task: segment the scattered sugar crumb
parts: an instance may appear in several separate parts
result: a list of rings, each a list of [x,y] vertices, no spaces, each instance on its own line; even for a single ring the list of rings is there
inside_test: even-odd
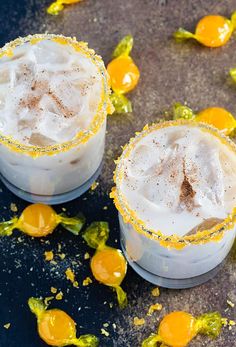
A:
[[[235,326],[236,324],[236,322],[233,320],[229,320],[228,324],[231,326]]]
[[[51,260],[50,263],[52,265],[57,265],[57,262],[55,260]]]
[[[62,247],[60,243],[58,245],[58,252],[61,252]]]
[[[56,254],[60,257],[61,260],[65,259],[66,255],[67,254],[61,253],[60,254]]]
[[[101,334],[106,336],[107,338],[109,335],[109,331],[108,333],[105,329],[101,328]]]
[[[90,258],[90,255],[87,251],[84,255],[84,259],[86,260]]]
[[[57,288],[53,287],[51,287],[50,291],[51,289],[51,293],[56,294],[57,292]]]
[[[154,288],[151,292],[152,296],[157,297],[161,296],[160,295],[160,291],[158,287]]]
[[[10,210],[13,212],[17,212],[18,210],[18,209],[15,203],[11,203],[10,206]]]
[[[87,278],[83,280],[83,286],[87,286],[92,283],[92,279],[89,277],[87,277]]]
[[[108,210],[108,208],[109,207],[105,206],[104,205],[103,210]]]
[[[228,327],[228,331],[229,330],[231,331],[234,326],[235,328],[236,324],[236,321],[226,318],[222,318],[222,324],[224,327]]]
[[[98,187],[99,183],[95,181],[94,181],[91,186],[90,189],[93,191]]]
[[[54,257],[53,251],[45,251],[44,254],[46,262],[47,261],[52,261]]]
[[[72,272],[71,268],[67,268],[65,272],[67,280],[70,280],[73,284],[75,280],[75,275],[73,271]]]
[[[107,328],[108,326],[109,328],[109,323],[103,323],[103,327]]]
[[[55,298],[52,296],[48,297],[47,296],[44,300],[44,303],[47,307],[50,303],[50,301],[51,301]]]
[[[114,323],[113,322],[112,326],[114,330],[117,328],[117,325]]]
[[[7,323],[3,326],[5,329],[9,329],[11,325],[11,323]]]
[[[227,303],[230,307],[234,308],[235,305],[232,301],[228,300],[227,299]]]
[[[145,319],[143,318],[134,317],[134,318],[133,322],[135,326],[140,326],[145,324]]]
[[[65,207],[63,207],[62,210],[64,212],[66,212],[67,211]]]
[[[223,325],[223,326],[227,326],[228,324],[228,319],[226,318],[222,318],[221,321]]]
[[[153,311],[161,311],[162,309],[162,304],[157,303],[152,305],[149,307],[149,309],[147,315],[150,316],[155,312]]]
[[[60,291],[55,297],[56,300],[62,300],[63,296],[63,293]]]
[[[67,280],[70,280],[74,287],[78,287],[78,283],[75,279],[75,275],[73,271],[72,272],[71,268],[67,268],[65,272]]]
[[[114,303],[113,305],[112,301],[110,304],[109,302],[109,307],[112,308],[113,308]]]

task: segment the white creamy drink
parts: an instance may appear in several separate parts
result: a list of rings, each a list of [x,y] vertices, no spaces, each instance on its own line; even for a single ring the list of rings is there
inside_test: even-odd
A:
[[[116,187],[112,193],[117,207],[120,213],[121,241],[126,254],[138,272],[151,281],[167,287],[188,287],[204,281],[208,278],[203,275],[213,269],[222,262],[232,246],[235,237],[234,218],[234,209],[236,205],[236,146],[227,138],[222,136],[218,131],[203,124],[182,121],[164,123],[151,126],[132,139],[119,159],[115,174]]]
[[[106,123],[106,116],[110,106],[107,74],[102,59],[89,49],[85,43],[58,35],[36,35],[18,39],[8,44],[0,50],[0,166],[3,182],[18,195],[31,201],[60,202],[74,198],[84,192],[91,184],[98,174],[103,155],[105,139]]]

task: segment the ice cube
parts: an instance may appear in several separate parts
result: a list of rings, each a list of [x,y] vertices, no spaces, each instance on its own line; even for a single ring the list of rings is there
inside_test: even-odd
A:
[[[4,68],[1,68],[0,71],[0,84],[2,84],[9,83],[10,81],[10,71],[8,67]]]
[[[197,205],[205,206],[205,208],[214,209],[214,206],[220,207],[223,204],[224,190],[223,172],[219,158],[219,153],[215,149],[207,140],[203,139],[197,144],[192,145],[186,152],[185,161],[185,166],[186,174],[196,194],[195,198]]]
[[[196,234],[197,232],[207,230],[212,228],[216,225],[223,222],[223,219],[219,219],[219,218],[212,217],[205,220],[201,223],[196,226],[188,232],[185,236]]]
[[[67,46],[66,50],[63,50],[63,46],[58,43],[51,41],[48,40],[44,40],[33,46],[32,54],[33,52],[34,56],[30,56],[33,61],[35,59],[37,65],[40,65],[47,69],[47,71],[54,71],[63,70],[61,69],[67,70],[70,66],[73,60],[72,57],[68,54],[68,50],[71,48]]]
[[[179,200],[178,198],[180,195],[181,186],[184,179],[183,168],[181,157],[181,154],[177,151],[174,150],[164,159],[156,169],[155,172],[151,172],[150,169],[148,171],[151,176],[145,176],[144,183],[140,191],[145,198],[156,204],[161,206],[166,207],[172,210],[176,210],[179,205]]]
[[[39,133],[32,133],[30,138],[29,140],[29,144],[36,146],[43,147],[55,144],[56,142],[52,139]]]

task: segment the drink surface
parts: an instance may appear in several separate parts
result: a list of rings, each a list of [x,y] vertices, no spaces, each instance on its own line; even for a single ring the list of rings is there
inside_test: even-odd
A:
[[[141,136],[128,146],[133,146],[128,155],[122,155],[119,165],[120,175],[117,183],[118,189],[124,197],[130,209],[134,211],[138,219],[142,220],[149,229],[160,231],[166,235],[174,234],[181,236],[211,227],[226,218],[235,206],[236,190],[236,156],[232,148],[221,141],[219,137],[199,126],[183,125],[161,128],[147,133],[145,136]]]
[[[68,44],[61,44],[48,38],[33,44],[26,42],[14,48],[13,56],[0,58],[0,132],[4,135],[8,135],[21,143],[43,147],[72,140],[79,131],[88,129],[96,113],[101,98],[102,82],[102,75],[95,63],[81,51],[76,50]]]

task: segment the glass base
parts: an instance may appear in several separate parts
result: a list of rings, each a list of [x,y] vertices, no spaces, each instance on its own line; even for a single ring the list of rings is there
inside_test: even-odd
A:
[[[56,195],[39,195],[30,193],[18,188],[7,180],[5,177],[0,174],[0,178],[6,187],[14,194],[22,199],[32,203],[43,203],[51,205],[59,204],[67,202],[73,200],[77,198],[87,191],[91,186],[93,182],[97,179],[101,172],[102,166],[102,162],[99,167],[96,171],[84,184],[77,188],[71,191],[64,193]]]
[[[219,271],[222,267],[224,262],[223,262],[208,272],[204,274],[195,277],[183,279],[174,279],[162,277],[159,276],[150,272],[143,268],[130,258],[125,250],[123,245],[121,241],[121,247],[124,254],[129,264],[137,274],[138,274],[143,278],[149,282],[159,286],[162,287],[172,289],[185,289],[194,287],[202,284],[213,278]]]

